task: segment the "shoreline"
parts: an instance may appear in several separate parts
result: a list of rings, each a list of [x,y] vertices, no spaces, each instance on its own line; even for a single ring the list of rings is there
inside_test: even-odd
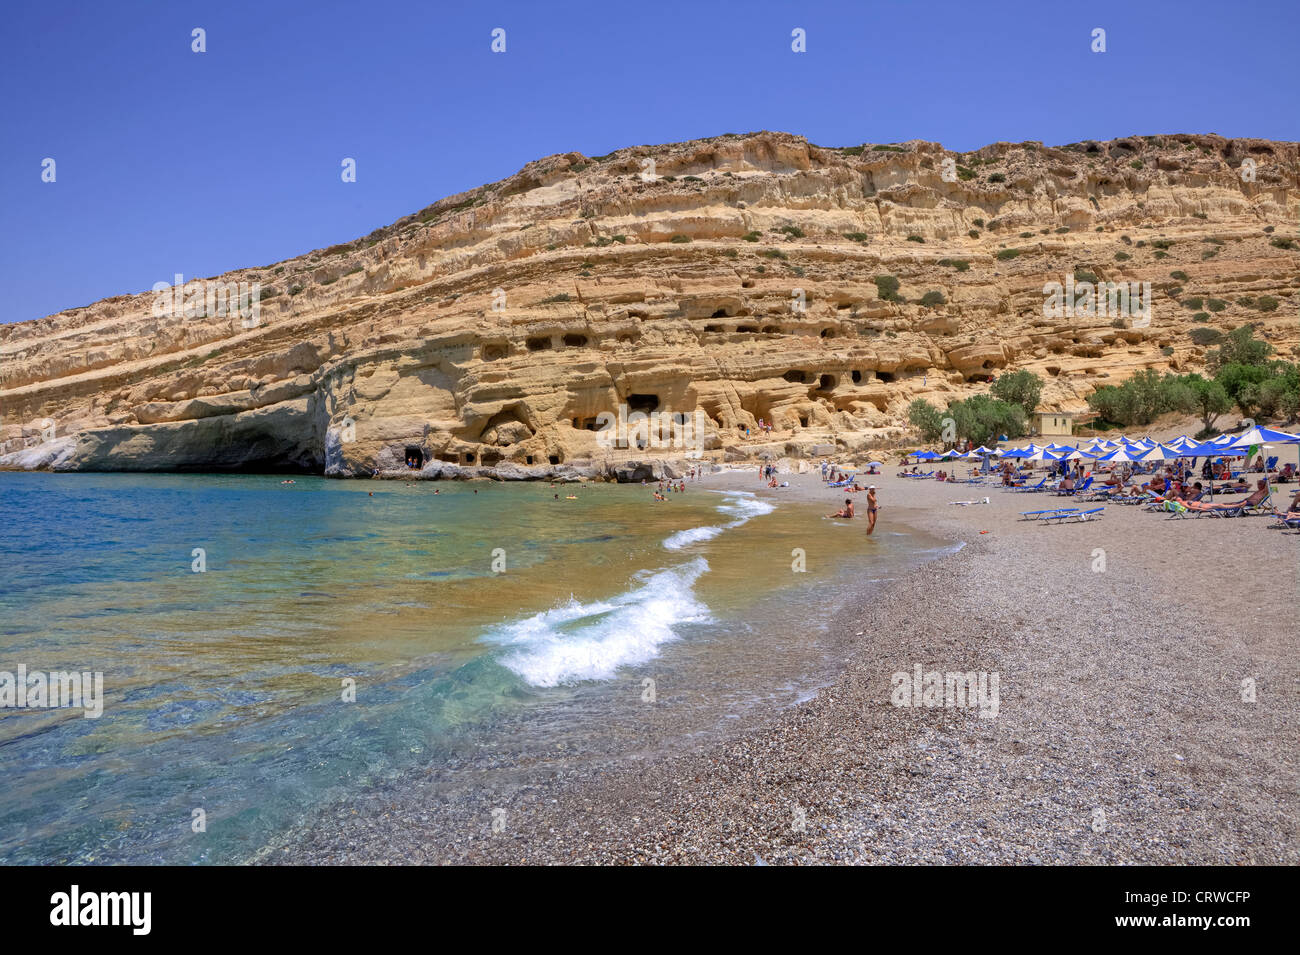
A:
[[[1053,504],[1042,495],[897,479],[889,468],[877,480],[882,504],[877,536],[896,520],[964,546],[871,592],[855,591],[831,623],[844,648],[837,679],[809,701],[775,712],[726,738],[685,754],[633,761],[615,770],[565,770],[511,795],[507,830],[493,834],[490,819],[500,793],[470,792],[437,806],[421,800],[418,786],[361,795],[310,827],[293,846],[269,845],[257,861],[276,863],[923,863],[1294,863],[1300,860],[1296,755],[1280,745],[1300,716],[1292,620],[1297,566],[1294,535],[1264,529],[1265,518],[1175,520],[1112,504],[1101,521],[1050,527],[1016,520],[1017,512]],[[892,673],[928,669],[1000,673],[1001,706],[997,718],[982,719],[971,709],[894,707],[889,701]],[[789,490],[749,487],[740,473],[708,484],[833,503],[839,498],[814,475],[791,475]],[[1243,702],[1240,684],[1247,677],[1257,684],[1257,702]],[[1106,570],[1094,573],[1098,548],[1105,550]],[[987,495],[991,504],[949,505]]]

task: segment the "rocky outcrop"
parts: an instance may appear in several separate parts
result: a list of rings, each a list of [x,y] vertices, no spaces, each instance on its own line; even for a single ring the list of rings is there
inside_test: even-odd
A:
[[[1058,147],[1000,143],[963,156],[926,142],[832,149],[766,131],[586,157],[573,152],[536,161],[511,178],[444,199],[366,237],[266,267],[233,272],[184,290],[192,311],[167,314],[156,295],[122,296],[0,330],[0,467],[121,470],[287,469],[351,476],[416,463],[424,476],[563,477],[665,475],[686,460],[730,460],[882,446],[904,439],[906,405],[921,395],[943,402],[977,392],[1004,369],[1029,368],[1046,377],[1045,405],[1077,410],[1094,388],[1145,368],[1196,370],[1206,356],[1192,329],[1227,329],[1249,321],[1285,356],[1300,346],[1299,152],[1297,144],[1192,135],[1145,137]],[[1067,278],[1151,283],[1150,323],[1122,315],[1049,315],[1044,286]],[[259,315],[231,315],[212,287],[259,286]],[[665,434],[690,422],[683,441],[637,431],[637,413],[663,415]],[[632,426],[619,447],[602,440],[600,428],[621,414]]]

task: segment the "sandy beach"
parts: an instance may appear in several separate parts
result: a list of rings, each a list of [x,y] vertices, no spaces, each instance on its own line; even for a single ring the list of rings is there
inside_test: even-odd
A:
[[[1020,512],[1059,503],[1053,496],[902,479],[889,466],[877,480],[882,508],[876,535],[867,540],[863,518],[852,522],[865,548],[887,546],[890,523],[904,523],[962,545],[956,552],[853,597],[832,622],[845,661],[841,677],[813,698],[684,756],[635,758],[617,771],[571,770],[550,773],[509,796],[473,789],[450,797],[414,782],[361,795],[259,857],[271,863],[790,864],[839,863],[1294,864],[1300,860],[1295,732],[1299,702],[1294,617],[1300,567],[1297,534],[1267,529],[1270,518],[1182,519],[1111,504],[1099,520],[1055,527],[1018,519]],[[973,706],[895,706],[893,674],[910,674],[923,671],[984,673],[998,681],[996,716]],[[712,475],[708,486],[752,489],[767,497],[823,500],[829,513],[845,498],[814,474],[786,475],[792,486],[768,491],[751,471]],[[808,529],[807,560],[815,560],[820,535],[849,531],[826,521]],[[646,722],[649,742],[672,706],[660,703]],[[1288,485],[1273,497],[1283,505],[1296,486]]]

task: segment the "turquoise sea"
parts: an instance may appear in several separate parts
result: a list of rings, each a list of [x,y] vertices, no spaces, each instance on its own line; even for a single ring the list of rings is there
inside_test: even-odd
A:
[[[436,772],[451,785],[480,784],[487,752],[497,786],[524,782],[559,758],[617,760],[648,746],[635,715],[649,692],[680,716],[673,745],[693,746],[741,722],[807,697],[833,671],[824,624],[851,584],[880,581],[936,554],[942,545],[902,528],[887,528],[868,545],[859,529],[821,519],[827,507],[695,483],[661,504],[642,486],[350,481],[259,475],[4,474],[0,481],[0,672],[102,672],[104,714],[95,720],[69,708],[0,708],[0,863],[240,863],[333,802],[410,774]],[[803,550],[807,572],[794,573],[795,549]]]

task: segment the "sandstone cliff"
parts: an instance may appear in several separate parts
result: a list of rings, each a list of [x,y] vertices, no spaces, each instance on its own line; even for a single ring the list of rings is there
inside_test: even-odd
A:
[[[1260,333],[1288,357],[1300,344],[1300,146],[1195,134],[1145,137],[1059,146],[999,143],[962,155],[925,142],[835,149],[815,146],[796,136],[765,132],[617,151],[607,156],[557,155],[533,162],[509,179],[450,197],[359,240],[210,281],[261,284],[261,313],[255,328],[230,315],[156,316],[155,294],[117,297],[34,321],[0,327],[0,467],[106,470],[296,469],[346,475],[399,466],[414,452],[432,474],[494,473],[503,477],[608,473],[637,477],[636,460],[677,454],[603,447],[594,428],[602,411],[706,413],[704,459],[867,449],[905,440],[905,408],[918,395],[942,403],[980,390],[1003,368],[1029,368],[1047,378],[1044,407],[1076,411],[1095,387],[1145,368],[1195,370],[1205,358],[1191,331],[1259,322]],[[1045,317],[1044,284],[1074,276],[1152,283],[1153,311],[1149,325],[1113,315]],[[760,418],[778,429],[766,440],[755,433]]]

